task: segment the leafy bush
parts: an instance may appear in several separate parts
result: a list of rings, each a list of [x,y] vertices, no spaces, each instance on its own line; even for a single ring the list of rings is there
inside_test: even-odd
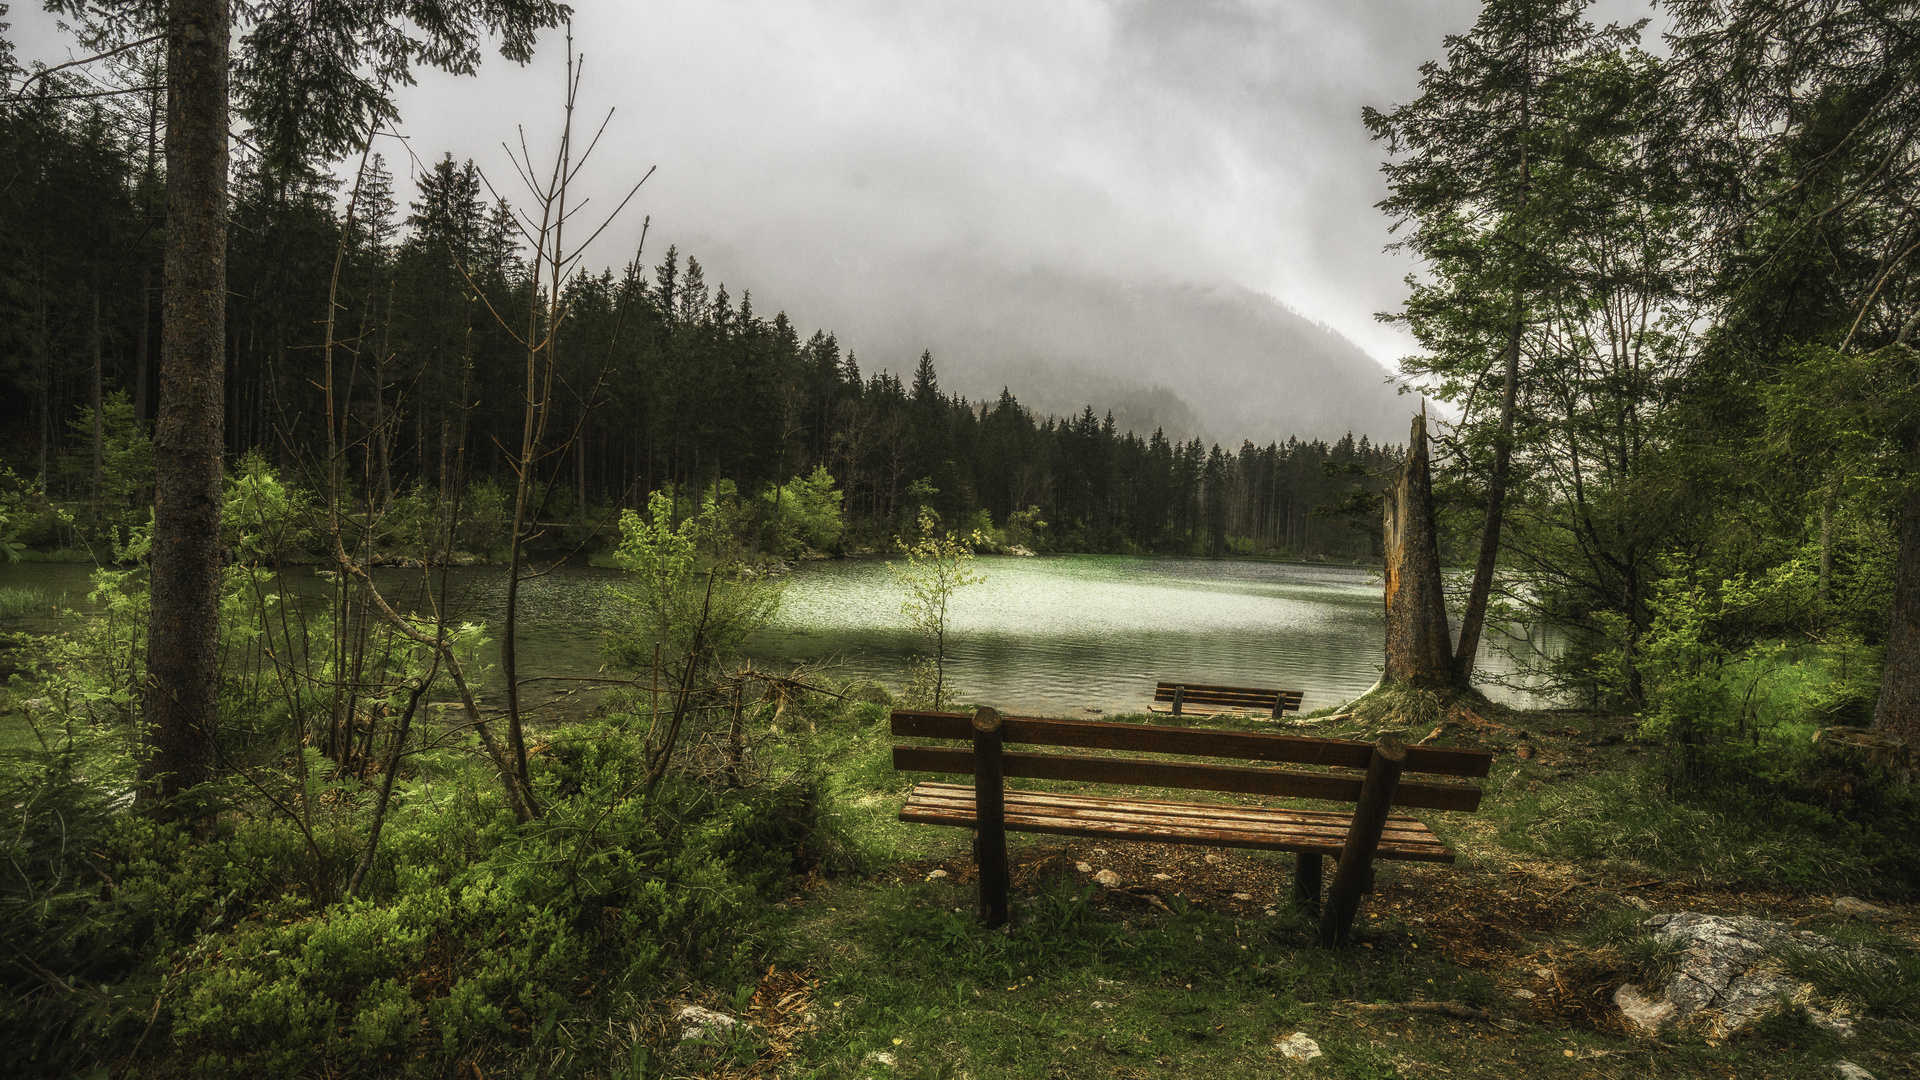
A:
[[[780,584],[736,564],[703,561],[697,543],[703,533],[716,529],[717,509],[710,504],[700,516],[674,524],[671,500],[665,492],[652,493],[646,516],[624,510],[621,519],[621,539],[612,561],[631,575],[628,584],[613,587],[609,594],[624,614],[623,623],[609,636],[605,650],[615,663],[631,671],[651,666],[655,642],[662,644],[670,661],[692,653],[697,632],[704,656],[728,657],[737,652],[748,636],[771,620],[779,604]]]
[[[771,488],[761,496],[762,510],[767,516],[771,538],[770,549],[776,554],[790,558],[799,556],[809,550],[831,553],[839,552],[845,531],[842,509],[843,493],[835,489],[835,480],[823,466],[816,466],[811,474]]]

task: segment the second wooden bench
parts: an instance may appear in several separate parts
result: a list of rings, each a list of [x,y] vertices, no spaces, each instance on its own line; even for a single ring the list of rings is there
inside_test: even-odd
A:
[[[1298,712],[1303,696],[1302,691],[1161,682],[1157,684],[1151,710],[1179,716],[1189,714],[1204,715],[1229,712],[1266,712],[1276,721],[1284,712]]]
[[[895,745],[893,764],[898,771],[972,774],[972,784],[916,783],[899,817],[903,821],[974,828],[982,918],[992,927],[1007,921],[1009,876],[1006,831],[1295,852],[1294,899],[1310,908],[1319,906],[1322,859],[1330,854],[1340,861],[1321,913],[1320,942],[1329,946],[1346,942],[1363,893],[1371,891],[1373,859],[1452,863],[1456,855],[1425,824],[1392,809],[1474,811],[1480,804],[1481,792],[1472,784],[1400,780],[1404,771],[1463,778],[1487,776],[1492,757],[1487,751],[1406,746],[1390,735],[1373,742],[1082,720],[1007,717],[985,707],[972,714],[900,710],[891,714],[891,732],[899,737],[963,741],[967,746]],[[1011,777],[1324,800],[1352,804],[1351,810],[1308,810],[1007,789]],[[1005,743],[1333,767],[1328,772],[1125,757],[1006,751]]]

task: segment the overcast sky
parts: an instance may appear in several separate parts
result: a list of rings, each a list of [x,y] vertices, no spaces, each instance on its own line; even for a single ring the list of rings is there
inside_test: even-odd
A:
[[[595,207],[607,207],[652,164],[660,169],[592,257],[593,264],[622,263],[650,214],[649,263],[671,243],[702,258],[709,283],[752,288],[762,313],[830,284],[836,272],[957,262],[1126,280],[1246,286],[1338,330],[1387,366],[1411,347],[1407,337],[1372,316],[1397,305],[1411,261],[1383,253],[1387,222],[1372,205],[1383,197],[1381,151],[1359,122],[1362,104],[1386,108],[1414,96],[1420,62],[1441,56],[1443,35],[1469,29],[1480,5],[1464,0],[957,0],[710,0],[678,4],[574,0],[575,50],[584,54],[583,118],[616,110],[605,141],[581,180]],[[402,95],[403,130],[419,158],[472,157],[510,198],[520,194],[501,145],[523,127],[536,156],[549,150],[559,121],[564,47],[553,32],[525,70],[490,54],[476,79],[428,75]],[[30,2],[11,13],[22,59],[64,60],[68,53]],[[1599,10],[1623,20],[1646,13],[1641,0],[1613,0]],[[409,166],[389,142],[388,160],[404,179]],[[860,327],[834,326],[852,344]],[[803,329],[821,321],[794,309]]]

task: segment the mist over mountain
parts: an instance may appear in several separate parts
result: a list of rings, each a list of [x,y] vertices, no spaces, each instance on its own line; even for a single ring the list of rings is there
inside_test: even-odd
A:
[[[944,390],[991,401],[1007,386],[1022,403],[1044,414],[1077,414],[1086,406],[1113,412],[1119,428],[1146,434],[1161,426],[1172,437],[1200,437],[1232,448],[1245,438],[1261,444],[1294,436],[1334,440],[1349,432],[1391,442],[1404,438],[1408,415],[1418,407],[1396,394],[1384,368],[1348,339],[1245,287],[1123,281],[1055,268],[1006,269],[981,261],[927,259],[908,267],[849,257],[826,274],[793,272],[721,247],[709,268],[709,281],[723,275],[753,285],[756,308],[782,307],[798,325],[828,328],[868,371],[884,367],[908,377],[922,350],[931,350]]]

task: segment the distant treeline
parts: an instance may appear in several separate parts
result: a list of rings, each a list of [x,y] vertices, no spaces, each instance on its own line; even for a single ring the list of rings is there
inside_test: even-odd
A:
[[[879,545],[927,503],[952,527],[1005,526],[1022,511],[1020,536],[1053,550],[1254,553],[1347,559],[1370,555],[1369,529],[1317,510],[1343,502],[1388,460],[1363,438],[1225,449],[1118,430],[1091,405],[1075,419],[1035,416],[1006,391],[992,403],[942,393],[929,355],[907,381],[886,370],[866,371],[824,331],[804,338],[783,313],[768,319],[705,280],[700,264],[670,248],[650,271],[640,261],[566,283],[555,385],[531,390],[554,401],[542,471],[545,517],[591,529],[609,507],[642,505],[651,489],[712,490],[727,481],[745,497],[824,465],[845,492],[850,544]],[[338,181],[272,172],[243,151],[236,156],[230,231],[226,393],[228,458],[256,452],[291,478],[315,488],[330,416],[356,493],[379,501],[418,487],[444,493],[508,475],[506,448],[519,446],[528,384],[524,337],[547,332],[528,318],[541,286],[530,279],[507,202],[489,199],[477,168],[446,158],[420,169],[420,196],[402,213],[386,163],[373,156],[348,219]],[[147,495],[136,471],[157,394],[164,180],[154,125],[160,103],[137,94],[105,100],[61,99],[51,77],[34,97],[0,114],[0,148],[20,173],[0,191],[0,341],[0,415],[8,464],[80,511],[81,526],[137,516]],[[326,297],[342,249],[334,327],[337,401],[323,398]]]

